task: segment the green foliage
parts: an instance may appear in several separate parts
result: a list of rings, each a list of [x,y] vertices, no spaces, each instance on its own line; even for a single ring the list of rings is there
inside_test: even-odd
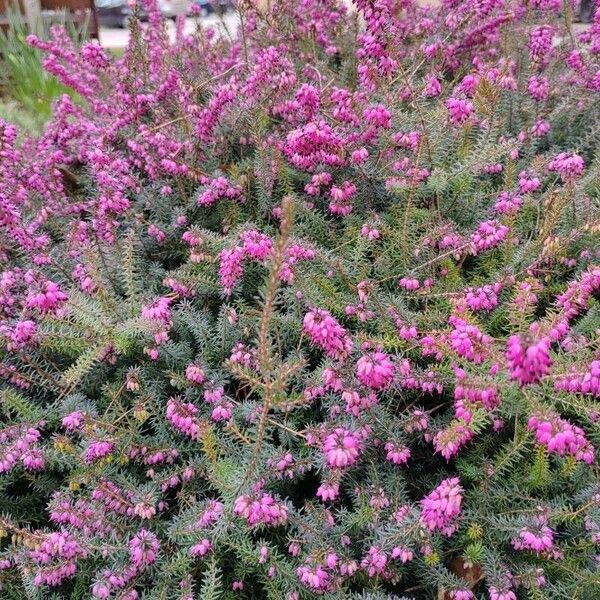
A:
[[[6,13],[8,20],[8,29],[0,29],[0,92],[16,104],[16,108],[4,104],[4,117],[0,108],[0,117],[20,125],[25,124],[28,131],[37,132],[50,117],[54,100],[67,93],[76,99],[76,94],[43,68],[41,52],[28,44],[26,39],[31,31],[17,6],[11,5]],[[40,19],[34,26],[34,31],[42,37],[47,37],[49,29],[52,25],[64,25],[73,39],[86,38],[87,23],[77,27],[67,20],[65,12],[57,12],[50,20],[46,17]]]

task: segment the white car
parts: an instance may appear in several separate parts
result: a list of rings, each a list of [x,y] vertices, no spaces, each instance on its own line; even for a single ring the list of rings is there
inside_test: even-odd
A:
[[[161,13],[164,17],[170,18],[174,18],[181,15],[186,15],[190,12],[191,4],[191,0],[158,0],[158,6]]]

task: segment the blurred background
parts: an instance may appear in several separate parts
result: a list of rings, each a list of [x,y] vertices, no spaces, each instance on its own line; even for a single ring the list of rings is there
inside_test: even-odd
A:
[[[43,58],[39,50],[31,47],[26,40],[31,32],[43,39],[49,39],[49,28],[54,24],[64,25],[73,41],[78,45],[86,40],[95,39],[116,56],[120,56],[129,39],[128,25],[133,13],[130,0],[0,0],[0,118],[18,125],[21,131],[39,133],[50,116],[53,102],[67,92],[77,102],[77,94],[63,86],[43,68]],[[235,34],[238,23],[234,0],[158,0],[159,9],[167,20],[170,37],[175,38],[175,19],[183,17],[183,33],[192,33],[198,25],[209,26],[231,35]],[[575,32],[582,30],[593,15],[594,0],[582,0],[575,18],[583,24],[575,26]],[[144,24],[148,16],[138,6],[135,10]],[[436,5],[440,0],[417,0],[424,5]],[[351,0],[346,0],[351,8]]]
[[[59,83],[56,78],[44,69],[42,53],[27,43],[27,37],[31,32],[43,39],[49,39],[49,29],[54,25],[64,25],[71,39],[78,45],[87,40],[96,39],[114,55],[120,56],[129,39],[129,23],[133,13],[129,0],[0,0],[0,119],[14,123],[23,134],[30,133],[39,134],[50,117],[53,102],[64,94],[68,94],[77,102],[77,94]],[[179,16],[183,16],[184,33],[192,33],[200,23],[233,35],[237,27],[237,16],[234,5],[235,0],[158,0],[159,9],[167,21],[168,32],[175,38],[175,21]],[[138,7],[137,12],[144,27],[147,17]]]
[[[0,28],[5,35],[12,28],[40,29],[40,21],[46,25],[57,22],[70,24],[81,36],[98,39],[102,45],[108,48],[124,48],[128,38],[128,22],[132,15],[130,0],[0,0]],[[186,16],[185,28],[191,32],[199,19],[210,25],[226,28],[236,28],[235,9],[235,0],[158,0],[158,6],[163,16],[173,21],[179,16]],[[145,22],[146,16],[143,11],[138,9],[138,15]]]

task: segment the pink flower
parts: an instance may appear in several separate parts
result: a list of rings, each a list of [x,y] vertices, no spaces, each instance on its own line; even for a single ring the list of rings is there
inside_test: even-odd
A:
[[[156,507],[140,502],[135,505],[133,513],[143,519],[148,519],[153,517],[156,513]]]
[[[494,586],[489,586],[489,596],[490,600],[517,600],[515,593],[508,587],[503,587],[500,589]]]
[[[96,68],[101,69],[108,67],[110,63],[110,61],[102,47],[95,41],[90,41],[82,45],[81,52],[82,58]]]
[[[332,181],[332,177],[330,173],[326,172],[320,172],[313,175],[309,184],[306,185],[304,189],[307,194],[311,196],[318,196],[321,192],[321,187],[326,187],[330,185]]]
[[[332,186],[329,193],[331,200],[329,207],[329,211],[333,214],[341,216],[347,216],[351,213],[353,208],[350,202],[351,198],[355,196],[357,190],[354,184],[348,181],[344,181],[340,187],[336,186]]]
[[[24,346],[33,341],[37,332],[37,324],[31,320],[24,320],[16,323],[9,335],[10,342],[7,345],[7,349],[11,351],[23,348]]]
[[[577,154],[562,152],[554,157],[548,164],[548,170],[553,171],[558,173],[563,181],[567,182],[575,180],[583,174],[585,165],[583,158]]]
[[[390,555],[392,559],[399,559],[403,564],[412,560],[414,556],[412,550],[405,547],[397,546],[392,549],[391,555]]]
[[[488,349],[491,344],[492,339],[489,335],[485,334],[475,325],[470,324],[462,319],[451,315],[449,320],[454,327],[448,337],[451,348],[460,356],[476,364],[480,364],[488,357]]]
[[[214,404],[221,401],[224,395],[224,388],[221,386],[217,386],[215,387],[210,387],[206,389],[203,394],[204,401],[209,404]]]
[[[201,529],[207,528],[213,525],[221,516],[224,510],[224,506],[222,502],[215,500],[210,500],[196,522],[196,526]]]
[[[198,408],[191,403],[185,403],[176,398],[170,398],[167,402],[166,418],[174,427],[189,437],[195,440],[199,440],[202,429],[200,422],[196,416],[198,412]]]
[[[33,582],[35,586],[45,585],[54,586],[60,585],[64,580],[73,576],[77,570],[76,558],[86,557],[86,552],[74,538],[67,531],[47,533],[34,550],[29,551],[29,555],[35,566],[35,574]]]
[[[330,580],[330,576],[322,565],[310,566],[304,565],[297,568],[297,574],[299,579],[303,585],[316,592],[320,592],[328,588]]]
[[[587,439],[583,430],[553,413],[545,415],[535,415],[531,416],[528,422],[528,429],[535,432],[536,442],[546,446],[549,452],[555,453],[561,456],[569,455],[574,456],[576,460],[592,464],[595,457],[595,449]]]
[[[450,596],[451,600],[471,600],[475,597],[473,593],[470,589],[466,588],[458,588],[450,591]]]
[[[419,131],[413,131],[405,132],[401,131],[393,135],[393,140],[396,144],[402,148],[409,150],[413,152],[417,150],[420,144],[422,135]]]
[[[339,571],[342,576],[346,577],[350,577],[356,573],[358,569],[358,565],[356,561],[348,559],[346,560],[340,561],[339,566]]]
[[[430,98],[438,96],[442,91],[442,87],[437,77],[433,75],[429,75],[426,80],[427,82],[425,87],[423,90],[423,96]]]
[[[288,547],[288,551],[290,555],[295,557],[299,555],[301,550],[301,547],[299,543],[295,542],[291,542]]]
[[[369,153],[366,148],[362,147],[362,148],[353,151],[351,155],[351,162],[356,165],[362,164],[368,159]]]
[[[205,538],[199,542],[190,547],[189,553],[190,551],[191,556],[196,557],[202,557],[208,554],[212,550],[212,546],[211,541]]]
[[[419,289],[420,285],[418,279],[412,278],[402,277],[399,281],[399,286],[403,288],[408,291],[414,291]]]
[[[476,231],[471,236],[471,242],[473,245],[473,253],[477,255],[486,250],[494,248],[501,244],[506,238],[509,232],[509,228],[494,220],[489,220],[481,223]]]
[[[211,415],[212,420],[216,422],[223,421],[229,421],[232,417],[234,405],[231,401],[224,399],[214,405]]]
[[[250,369],[256,369],[258,365],[256,349],[246,347],[246,345],[240,342],[231,349],[231,355],[228,360],[233,364],[238,365],[242,365]]]
[[[386,454],[386,459],[398,465],[405,464],[407,463],[411,455],[410,449],[405,446],[399,445],[393,442],[387,442],[384,447]]]
[[[307,313],[304,318],[303,325],[303,329],[309,336],[314,344],[322,348],[328,356],[342,360],[348,356],[351,352],[353,347],[352,340],[346,331],[328,311],[321,309],[316,309]]]
[[[345,390],[342,394],[342,398],[345,402],[345,410],[350,414],[357,416],[363,411],[375,406],[379,401],[378,397],[373,391],[361,396],[356,390]]]
[[[523,203],[523,199],[518,195],[508,192],[502,192],[499,196],[494,207],[495,213],[502,214],[513,215],[517,214]]]
[[[462,418],[451,422],[448,426],[436,433],[433,439],[433,444],[436,452],[440,453],[443,457],[449,460],[458,454],[460,448],[467,444],[475,435],[471,429]]]
[[[363,224],[361,228],[360,233],[361,236],[367,238],[370,242],[381,238],[381,233],[378,229],[367,224]]]
[[[243,276],[244,272],[243,261],[245,253],[244,248],[237,246],[231,249],[223,249],[219,255],[220,262],[219,273],[219,279],[226,297],[232,294],[233,289]]]
[[[484,385],[468,381],[464,370],[455,367],[455,372],[457,379],[454,396],[455,398],[455,414],[457,419],[462,419],[466,424],[470,423],[473,411],[481,407],[488,411],[492,410],[498,406],[500,401],[497,388],[493,385]]]
[[[243,193],[241,187],[231,184],[226,178],[221,176],[205,182],[207,185],[204,190],[199,196],[197,200],[198,205],[205,207],[211,206],[219,201],[224,199],[233,200],[243,200]]]
[[[385,494],[384,488],[377,488],[372,492],[371,497],[369,501],[369,506],[378,510],[381,510],[388,507],[390,505],[390,501]]]
[[[197,365],[192,363],[187,366],[185,374],[187,380],[192,383],[198,385],[202,384],[206,378],[204,372],[201,367]]]
[[[152,224],[148,227],[147,232],[149,236],[154,238],[159,244],[163,242],[166,238],[165,231],[160,230],[156,225]]]
[[[167,297],[161,297],[154,301],[151,305],[143,305],[141,314],[144,319],[159,321],[166,324],[170,323],[171,317],[171,311],[170,306],[174,299]]]
[[[367,122],[376,127],[388,129],[392,126],[391,114],[385,106],[381,105],[376,105],[364,110],[363,116]]]
[[[285,260],[281,268],[279,275],[280,279],[286,283],[291,284],[294,282],[295,276],[293,266],[302,261],[311,261],[315,259],[316,253],[313,249],[304,247],[298,244],[293,244],[286,248],[285,256]]]
[[[316,494],[323,502],[328,501],[333,501],[338,497],[339,493],[339,483],[335,482],[328,482],[326,481],[321,484],[317,490]]]
[[[255,230],[250,230],[242,233],[240,236],[243,242],[243,249],[247,256],[253,260],[262,261],[269,257],[271,254],[273,246],[271,239],[266,235]]]
[[[292,164],[298,168],[307,171],[314,171],[318,165],[341,166],[344,162],[342,156],[342,141],[329,124],[322,120],[317,122],[311,122],[299,129],[291,131],[288,135],[283,150]]]
[[[25,468],[30,471],[38,471],[42,470],[45,466],[45,460],[41,450],[36,448],[32,448],[22,454],[21,460]]]
[[[524,171],[519,172],[519,193],[523,194],[535,192],[541,187],[541,183],[539,179],[532,172]]]
[[[159,541],[155,534],[145,529],[141,529],[129,542],[128,546],[132,562],[139,570],[155,562],[160,548]]]
[[[455,521],[461,512],[462,494],[459,477],[443,480],[431,493],[421,500],[421,511],[420,522],[430,531],[440,530],[446,535],[451,535],[456,529]]]
[[[529,336],[521,337],[523,336],[513,335],[508,339],[506,356],[511,378],[518,381],[522,386],[539,382],[541,378],[545,376],[549,373],[552,362],[549,354],[551,341],[548,337],[543,337],[536,339]]]
[[[380,550],[377,546],[371,546],[367,554],[361,562],[361,567],[366,570],[369,577],[373,577],[384,572],[387,562],[387,557],[385,553]]]
[[[79,411],[75,411],[70,413],[64,417],[61,422],[64,428],[69,431],[73,431],[81,428],[84,422],[85,416],[83,412]]]
[[[109,584],[105,581],[101,581],[95,583],[92,587],[92,595],[96,598],[100,600],[105,600],[109,598],[111,592],[111,588]]]
[[[325,388],[337,392],[343,390],[343,383],[341,378],[339,374],[335,370],[330,368],[323,369],[322,378]]]
[[[357,361],[356,375],[359,381],[364,385],[373,389],[378,390],[388,387],[393,379],[394,373],[394,366],[386,353],[380,350],[377,350],[364,355]]]
[[[415,409],[409,416],[404,428],[407,433],[412,433],[426,431],[429,425],[429,419],[428,415],[424,411],[419,409]]]
[[[345,468],[354,464],[357,460],[360,453],[360,439],[357,434],[343,428],[339,427],[326,437],[323,443],[323,452],[324,450],[327,465],[333,468]]]
[[[531,550],[539,554],[552,548],[553,544],[553,538],[554,532],[545,524],[531,528],[525,527],[520,530],[518,538],[513,539],[511,543],[516,550]]]
[[[586,394],[596,396],[600,396],[600,360],[595,360],[590,363],[589,367],[580,368],[576,371],[556,378],[554,384],[554,389],[566,391],[570,393],[575,393]]]
[[[452,125],[461,125],[468,121],[472,116],[474,112],[473,104],[469,101],[455,98],[449,98],[446,102],[446,108],[447,106],[449,120]]]
[[[550,124],[544,119],[540,119],[534,123],[531,128],[530,131],[533,136],[539,138],[543,137],[549,133],[551,128]]]
[[[547,78],[533,75],[529,78],[528,85],[528,91],[532,98],[537,101],[542,101],[547,99],[550,90],[550,86]]]
[[[88,447],[85,453],[85,461],[87,464],[91,464],[107,456],[113,451],[114,447],[114,443],[110,441],[104,440],[100,440],[98,441],[93,441]]]
[[[502,289],[500,284],[496,284],[492,285],[488,285],[478,288],[467,288],[465,291],[465,301],[470,310],[474,312],[481,311],[492,311],[498,304],[498,294]]]
[[[553,33],[553,28],[547,24],[533,28],[530,34],[529,46],[530,56],[533,61],[538,61],[544,64],[548,61],[551,53]]]
[[[263,493],[255,496],[241,496],[236,499],[234,505],[234,513],[239,516],[243,517],[251,527],[261,524],[268,526],[278,526],[286,523],[288,516],[288,508],[283,504],[277,503],[273,497],[267,493]]]
[[[58,284],[51,281],[45,281],[40,287],[38,292],[31,291],[27,296],[26,301],[27,308],[36,309],[42,313],[57,314],[63,304],[67,301],[68,297],[59,287]]]

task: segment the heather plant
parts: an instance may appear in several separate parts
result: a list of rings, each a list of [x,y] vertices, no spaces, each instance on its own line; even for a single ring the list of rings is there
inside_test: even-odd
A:
[[[594,599],[600,596],[600,489],[598,460],[600,375],[600,164],[597,153],[600,110],[600,10],[590,28],[576,35],[569,25],[574,6],[549,0],[446,1],[436,7],[390,0],[359,0],[355,12],[332,0],[288,0],[261,5],[240,1],[238,34],[222,37],[207,29],[185,36],[181,24],[172,45],[152,0],[145,2],[149,27],[132,22],[131,41],[122,58],[111,57],[93,41],[75,50],[62,29],[27,41],[45,54],[44,67],[82,99],[60,98],[42,135],[19,142],[16,128],[3,121],[0,128],[1,292],[2,375],[0,449],[0,579],[3,598],[185,599],[266,598],[293,600],[313,598],[488,600]]]

